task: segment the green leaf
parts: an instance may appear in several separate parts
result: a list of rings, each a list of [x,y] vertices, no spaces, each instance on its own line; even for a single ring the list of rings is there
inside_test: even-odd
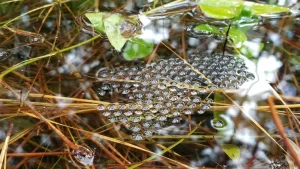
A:
[[[229,35],[230,37],[233,41],[235,45],[242,45],[243,42],[247,41],[247,37],[244,32],[238,29],[232,28],[229,30]]]
[[[110,15],[104,19],[104,22],[105,32],[112,46],[118,51],[120,51],[126,42],[128,40],[122,36],[119,28],[120,26],[120,22],[125,19],[120,15],[118,14],[112,14]]]
[[[201,24],[197,26],[194,28],[194,31],[202,31],[210,33],[218,34],[222,34],[221,33],[217,27],[207,24]]]
[[[127,60],[132,60],[136,58],[142,58],[150,54],[153,50],[154,44],[150,42],[147,42],[142,39],[138,38],[131,38],[128,42],[123,52],[123,57]]]
[[[284,12],[290,12],[290,9],[288,8],[275,5],[267,4],[253,3],[255,2],[244,1],[244,5],[250,8],[252,11],[254,15],[268,14],[272,14]]]
[[[85,15],[89,20],[91,22],[92,26],[95,30],[100,32],[104,32],[105,30],[103,19],[105,15],[105,13],[86,13]]]
[[[236,17],[240,14],[243,7],[243,1],[239,0],[200,0],[199,5],[203,13],[207,16],[212,18],[221,19],[227,19]]]
[[[223,144],[222,147],[223,151],[227,154],[229,158],[233,160],[236,159],[240,158],[240,148],[233,144]]]

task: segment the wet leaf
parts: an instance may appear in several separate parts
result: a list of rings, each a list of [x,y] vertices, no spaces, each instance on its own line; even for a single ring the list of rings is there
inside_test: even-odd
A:
[[[150,42],[147,42],[142,39],[138,38],[131,38],[128,42],[123,52],[123,57],[127,60],[132,60],[138,58],[142,58],[150,54],[153,50],[154,44]]]
[[[199,5],[203,13],[207,16],[212,18],[221,19],[227,19],[236,17],[240,14],[243,7],[243,1],[237,0],[200,0]]]
[[[92,24],[92,26],[96,31],[101,32],[105,32],[111,44],[116,50],[120,51],[126,42],[128,40],[121,35],[120,26],[121,21],[125,19],[125,18],[118,14],[103,13],[99,12],[101,13],[88,13],[84,15],[89,19]]]
[[[235,45],[240,45],[244,42],[247,41],[247,37],[244,32],[238,29],[232,28],[231,28],[229,32],[229,35],[230,37],[233,41]]]
[[[100,13],[86,13],[85,15],[89,20],[91,22],[92,26],[96,31],[103,32],[105,31],[104,23],[103,20],[105,13],[98,12]]]
[[[233,144],[223,144],[222,147],[223,151],[227,154],[229,158],[233,160],[236,159],[240,158],[240,148],[237,146]]]
[[[220,34],[221,34],[221,33],[217,27],[207,24],[201,24],[197,26],[193,29],[196,31],[204,31],[209,33]]]
[[[256,3],[247,1],[244,1],[244,5],[250,8],[252,11],[254,15],[268,14],[272,14],[284,12],[290,12],[290,9],[288,8],[275,5],[267,4]]]
[[[112,46],[118,51],[120,51],[126,42],[128,40],[122,36],[121,33],[120,28],[119,30],[120,22],[125,19],[120,15],[116,14],[112,14],[105,18],[104,20],[105,32]]]

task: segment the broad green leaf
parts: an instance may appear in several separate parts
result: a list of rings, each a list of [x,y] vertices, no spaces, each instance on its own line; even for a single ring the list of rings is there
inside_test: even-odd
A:
[[[231,28],[229,31],[229,35],[230,37],[233,41],[235,45],[241,46],[243,42],[247,41],[247,35],[246,37],[245,33],[238,29]]]
[[[200,0],[199,5],[203,13],[207,16],[212,18],[221,19],[227,19],[236,17],[240,14],[243,7],[243,1],[239,0]]]
[[[86,13],[85,15],[89,20],[91,22],[92,26],[95,30],[100,32],[104,32],[105,30],[103,19],[105,15],[105,13]]]
[[[221,34],[221,33],[217,27],[207,24],[201,24],[197,26],[193,29],[196,31],[204,31],[209,33],[220,34]]]
[[[223,144],[222,147],[223,151],[227,154],[229,158],[233,160],[236,159],[240,158],[240,148],[233,144]]]
[[[255,2],[244,1],[244,5],[250,8],[252,11],[254,15],[268,14],[272,14],[284,12],[290,12],[290,9],[289,8],[273,5],[267,4],[253,3]]]
[[[118,14],[112,14],[104,18],[104,20],[105,32],[112,46],[118,51],[120,51],[126,42],[128,40],[122,36],[119,28],[120,26],[120,22],[125,19],[120,15]]]
[[[138,38],[131,38],[128,42],[123,52],[123,57],[127,60],[132,60],[136,58],[142,58],[150,54],[153,50],[154,44],[150,42],[147,42],[142,39]]]

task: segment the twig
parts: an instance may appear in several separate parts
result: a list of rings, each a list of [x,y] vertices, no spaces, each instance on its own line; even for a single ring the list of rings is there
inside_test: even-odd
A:
[[[269,97],[268,97],[267,101],[270,107],[272,117],[275,124],[279,133],[281,136],[285,145],[286,145],[288,151],[293,158],[296,165],[300,168],[300,161],[298,156],[296,152],[290,144],[288,139],[285,134],[284,128],[281,121],[277,111],[275,107],[274,106],[274,101],[272,96],[271,96]]]

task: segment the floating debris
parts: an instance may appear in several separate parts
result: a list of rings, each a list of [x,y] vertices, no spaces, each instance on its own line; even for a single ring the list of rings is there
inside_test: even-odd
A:
[[[141,64],[136,66],[118,68],[114,69],[102,69],[97,72],[97,77],[101,82],[95,86],[96,90],[103,99],[111,96],[109,95],[102,95],[102,93],[114,93],[118,95],[119,100],[115,103],[110,104],[106,106],[102,105],[98,105],[98,109],[104,116],[108,116],[111,122],[117,121],[123,123],[134,122],[128,129],[134,132],[133,139],[138,140],[150,135],[158,129],[162,128],[169,123],[179,123],[181,119],[177,116],[184,115],[188,115],[196,113],[201,114],[210,109],[210,104],[214,101],[208,97],[211,93],[220,88],[232,89],[236,89],[245,82],[254,78],[254,75],[246,71],[246,67],[244,63],[241,59],[237,59],[231,55],[219,55],[193,54],[185,61],[178,58],[173,58],[162,60],[145,65]],[[114,116],[117,118],[112,118]]]

